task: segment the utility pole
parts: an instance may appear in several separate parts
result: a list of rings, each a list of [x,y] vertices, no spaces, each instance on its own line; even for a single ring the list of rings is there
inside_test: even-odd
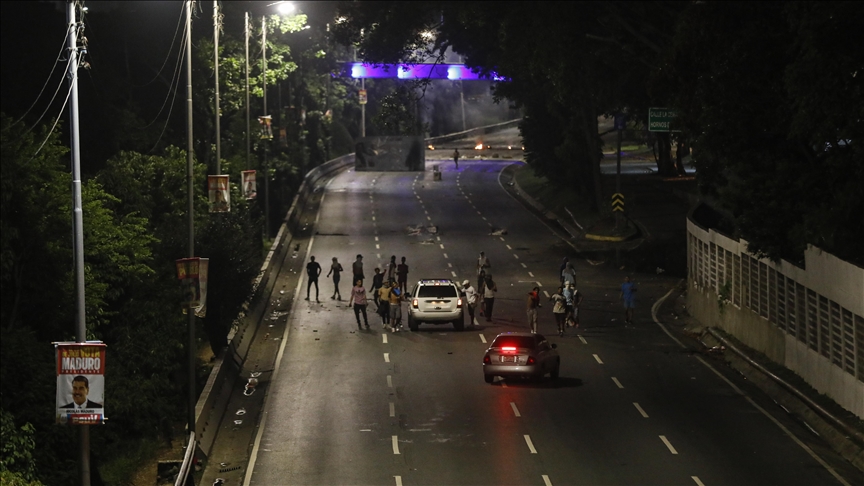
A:
[[[264,152],[263,157],[263,165],[265,192],[265,237],[269,239],[270,231],[269,179],[268,158],[269,138],[264,140],[263,147]],[[268,109],[267,104],[267,91],[266,78],[267,72],[266,49],[266,14],[262,19],[262,69],[263,105],[263,116],[267,116]]]
[[[249,83],[249,42],[250,32],[249,13],[245,11],[244,20],[245,42],[245,86],[246,90],[245,94],[246,112],[246,170],[250,170],[251,145],[250,122],[250,106]]]
[[[216,141],[215,145],[216,153],[216,175],[221,175],[221,144],[220,115],[219,73],[219,34],[220,24],[219,19],[218,0],[213,0],[213,7],[214,37],[214,64],[215,86],[215,125]]]
[[[195,252],[194,203],[193,127],[192,80],[192,64],[191,60],[192,54],[191,34],[192,20],[192,0],[186,0],[186,81],[187,133],[187,206],[188,228],[188,258],[194,258]],[[196,432],[195,423],[196,387],[195,365],[196,361],[195,314],[194,309],[190,307],[187,311],[188,320],[187,325],[188,340],[187,344],[188,386],[188,430],[190,434]]]
[[[67,15],[68,77],[70,89],[69,101],[71,162],[72,172],[73,220],[73,253],[76,289],[76,312],[75,316],[76,332],[76,342],[83,343],[87,341],[86,330],[86,319],[83,226],[83,210],[81,184],[79,129],[79,116],[77,72],[79,63],[77,41],[79,27],[76,17],[76,1],[67,1]],[[79,425],[79,461],[81,485],[89,486],[91,481],[90,462],[90,434],[89,425]]]

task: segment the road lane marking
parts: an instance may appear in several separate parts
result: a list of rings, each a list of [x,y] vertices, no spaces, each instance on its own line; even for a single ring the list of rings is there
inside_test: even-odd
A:
[[[522,267],[527,269],[527,265],[525,263],[521,263],[520,261],[520,264]]]
[[[584,337],[581,335],[577,335],[580,340],[583,344],[588,344]]]
[[[442,244],[439,244],[440,247],[443,251],[444,247],[443,242]]]
[[[515,403],[516,402],[510,402],[510,405],[516,417],[521,417],[521,415]]]
[[[428,215],[428,211],[424,209],[424,213]]]
[[[451,271],[451,273],[454,278],[458,276],[457,275],[455,271]]]
[[[383,345],[384,344],[388,344],[388,335],[386,334],[382,334]]]
[[[438,236],[436,237],[437,241],[441,241],[441,240],[440,236]]]
[[[517,259],[519,259],[519,256],[517,254],[513,254],[513,256]]]
[[[376,221],[376,217],[374,216],[372,216],[372,221]]]
[[[448,268],[452,268],[452,263],[449,263],[448,261]]]
[[[512,248],[509,244],[504,246],[508,247],[507,248],[507,249],[512,251]]]
[[[375,247],[376,245],[376,249],[380,249],[380,244],[376,244]]]
[[[431,217],[427,216],[427,220],[430,221],[431,221]]]
[[[395,417],[395,404],[392,402],[390,402],[389,405],[389,416],[391,417]]]
[[[444,258],[447,259],[449,258],[447,254],[448,253],[443,253]]]
[[[593,354],[593,356],[598,363],[599,364],[603,364],[603,362],[597,354]]]
[[[534,282],[538,287],[542,288],[543,286],[541,282],[537,281],[535,282]]]
[[[542,478],[545,486],[553,486],[551,480],[550,480],[548,475],[542,475]]]
[[[398,455],[401,454],[399,450],[398,441],[398,436],[394,435],[392,437],[392,446],[394,455]]]
[[[487,343],[487,341],[484,335],[485,334],[481,334],[483,333],[479,334],[480,339],[483,344]]]
[[[390,358],[389,353],[383,353],[384,355],[384,361],[388,363],[390,362]]]
[[[550,298],[550,293],[549,295],[548,291],[544,291],[546,290],[543,291],[545,296],[548,298]]]
[[[503,238],[503,237],[499,237],[502,242],[506,240]]]
[[[648,414],[647,414],[637,402],[633,402],[633,404],[635,407],[644,418],[649,418]]]
[[[479,215],[483,214],[479,211],[477,211],[477,214]]]
[[[619,389],[623,389],[624,387],[616,377],[611,377],[612,380],[616,385]]]
[[[375,240],[376,242],[379,241],[379,237],[377,236],[375,236]]]
[[[382,254],[378,253],[376,255],[378,259],[381,259],[381,255]]]
[[[537,454],[537,452],[533,444],[529,435],[525,434],[524,438],[527,444],[531,454]]]
[[[529,271],[528,273],[531,278],[534,278],[534,274],[533,273]]]
[[[704,483],[696,476],[691,476],[691,477],[697,485],[698,486],[704,486]]]
[[[386,379],[388,388],[389,387],[392,388],[392,377],[391,375],[387,375]]]
[[[401,476],[394,476],[395,482],[395,486],[403,486]]]
[[[667,439],[664,435],[659,435],[660,438],[667,447],[671,453],[676,455],[678,454],[674,447],[672,445]]]
[[[484,221],[488,221],[486,217],[484,216],[482,216],[482,218]]]

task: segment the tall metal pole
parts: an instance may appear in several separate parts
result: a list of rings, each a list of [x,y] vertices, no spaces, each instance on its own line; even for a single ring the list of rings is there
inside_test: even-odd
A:
[[[251,145],[250,122],[250,106],[249,83],[249,42],[250,32],[249,13],[245,11],[244,19],[245,41],[245,84],[246,92],[245,91],[246,114],[246,170],[250,170]]]
[[[214,35],[214,64],[215,86],[215,128],[216,138],[215,142],[216,156],[216,174],[221,175],[221,144],[220,115],[219,73],[219,25],[218,0],[213,0],[213,7]]]
[[[465,110],[464,89],[463,82],[460,78],[459,84],[460,82],[460,99],[461,107],[462,127],[462,131],[467,131],[466,122]]]
[[[615,194],[621,194],[621,183],[620,179],[621,173],[621,154],[622,136],[623,128],[619,122],[620,121],[616,118],[615,122],[618,128],[617,147],[616,179],[616,187]],[[616,215],[615,221],[617,230],[619,228],[622,217],[621,211],[615,211]]]
[[[361,126],[360,124],[361,132],[361,138],[365,138],[366,134],[365,109],[365,103],[361,103],[360,108],[361,106]],[[357,51],[356,46],[354,46],[353,55],[355,63],[357,60]],[[365,78],[361,78],[361,90],[365,90]],[[361,33],[362,36],[362,30]]]
[[[187,142],[187,197],[188,235],[188,257],[193,258],[195,254],[194,201],[193,132],[192,89],[192,65],[191,61],[192,53],[191,34],[192,0],[187,0],[186,5],[186,70]],[[196,379],[195,374],[196,352],[195,327],[195,316],[194,309],[188,308],[187,313],[188,319],[187,323],[188,339],[187,347],[188,359],[188,429],[190,433],[195,432]]]
[[[76,312],[75,316],[76,332],[76,342],[86,342],[86,321],[83,226],[83,212],[80,162],[78,96],[77,71],[79,62],[77,45],[78,25],[76,19],[76,2],[67,0],[67,40],[69,60],[67,75],[70,87],[69,101],[71,164],[72,171],[73,219],[73,253],[76,289]],[[90,436],[89,425],[79,425],[79,460],[81,485],[89,486],[91,478],[90,469]]]
[[[269,138],[264,141],[264,161],[263,165],[265,192],[265,235],[269,240],[270,229],[269,180],[268,155]],[[263,115],[267,116],[268,112],[267,101],[266,76],[267,72],[266,49],[266,14],[262,19],[262,76],[263,80],[262,84],[263,90]]]

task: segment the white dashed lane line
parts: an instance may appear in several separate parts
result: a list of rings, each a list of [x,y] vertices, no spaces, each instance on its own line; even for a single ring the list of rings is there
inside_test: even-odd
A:
[[[664,435],[659,435],[660,438],[667,447],[672,454],[676,455],[678,454],[674,447],[672,445],[667,439]]]
[[[519,259],[519,256],[517,254],[513,254],[514,258]]]
[[[502,242],[506,240],[503,238],[503,237],[499,237]]]
[[[524,438],[529,449],[531,454],[537,454],[537,450],[536,450],[530,437],[527,433],[526,435],[525,433]]]
[[[510,405],[516,417],[521,417],[521,415],[515,403],[516,402],[510,402]]]
[[[480,339],[483,344],[487,343],[487,341],[484,335],[485,334],[479,334]]]
[[[375,236],[375,240],[376,242],[379,241],[379,237],[377,236]]]
[[[584,337],[582,335],[578,335],[578,337],[583,344],[588,344]]]
[[[599,364],[603,364],[603,362],[597,354],[593,354],[593,356],[597,362]]]
[[[548,475],[542,475],[542,478],[545,486],[553,486],[551,480],[550,480]]]
[[[384,357],[384,361],[388,363],[390,362],[390,358],[389,353],[383,353]]]
[[[616,377],[611,377],[612,380],[616,385],[619,389],[623,389],[624,387]]]
[[[451,271],[452,276],[455,278],[457,277],[457,275],[455,271]]]
[[[390,388],[392,388],[392,377],[391,375],[387,375],[386,379],[387,383],[387,386]]]
[[[444,258],[447,259],[449,258],[447,254],[448,253],[443,253]]]
[[[448,268],[452,268],[452,263],[449,263],[448,261]]]
[[[529,271],[528,274],[530,277],[534,278],[534,274],[533,273]]]
[[[637,402],[633,402],[633,404],[638,411],[643,417],[644,418],[649,418],[648,414],[647,414]]]
[[[443,244],[439,244],[439,245],[442,250],[445,249]]]
[[[704,486],[704,483],[696,476],[691,476],[691,479],[693,479],[697,486]]]
[[[398,441],[398,436],[394,435],[392,437],[392,446],[394,455],[399,455],[401,454],[399,450]]]
[[[389,416],[391,417],[395,417],[395,404],[392,402],[390,402],[389,405]]]
[[[402,480],[401,476],[394,476],[395,484],[395,486],[403,486]]]
[[[548,293],[549,292],[544,290],[543,292],[546,297],[549,298],[550,298],[550,294]]]
[[[382,334],[382,338],[383,344],[388,344],[388,335],[386,334]]]
[[[506,246],[508,250],[512,250],[512,247],[508,244],[509,245],[504,245]]]

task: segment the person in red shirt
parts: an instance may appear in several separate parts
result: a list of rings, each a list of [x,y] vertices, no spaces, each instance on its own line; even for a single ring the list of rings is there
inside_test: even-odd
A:
[[[528,297],[526,303],[526,310],[530,332],[537,333],[538,317],[538,308],[541,307],[539,295],[539,287],[535,287],[528,293]]]

